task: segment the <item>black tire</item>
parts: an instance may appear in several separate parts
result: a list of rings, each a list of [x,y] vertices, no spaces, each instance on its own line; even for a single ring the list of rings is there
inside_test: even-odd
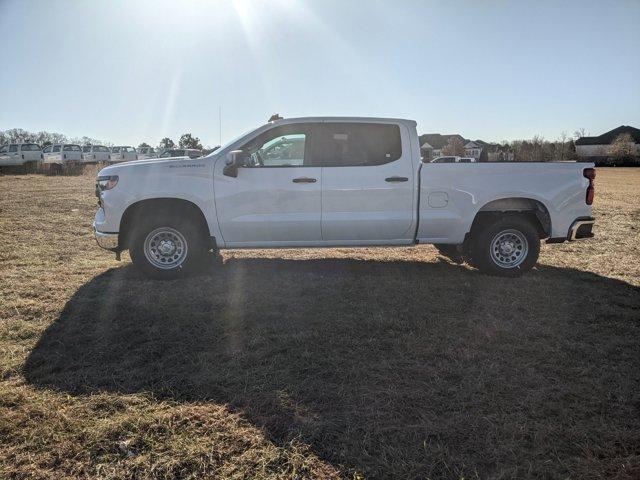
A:
[[[446,244],[434,244],[435,247],[441,255],[447,258],[453,262],[459,264],[464,263],[464,256],[462,252],[458,250],[458,245]]]
[[[507,277],[517,277],[531,270],[538,260],[540,249],[540,241],[537,229],[528,218],[517,215],[508,215],[484,222],[472,231],[470,242],[470,264],[486,274]],[[493,243],[501,236],[515,240],[507,242],[505,249],[506,253]],[[514,266],[504,266],[510,262]],[[526,238],[526,244],[521,240]],[[502,266],[499,262],[503,259]]]
[[[187,217],[182,219],[174,217],[164,218],[152,218],[143,221],[132,229],[129,245],[129,253],[135,267],[139,269],[145,276],[161,280],[167,280],[186,277],[199,271],[205,262],[202,261],[208,251],[206,237],[197,223]],[[162,268],[151,262],[145,253],[145,243],[153,232],[157,232],[148,239],[150,240],[164,232],[168,235],[177,235],[175,244],[180,245],[184,242],[185,257],[174,266],[167,265]],[[159,253],[159,248],[157,248],[156,263],[163,259]],[[148,250],[149,255],[153,257],[152,253]],[[176,250],[180,256],[181,250]]]

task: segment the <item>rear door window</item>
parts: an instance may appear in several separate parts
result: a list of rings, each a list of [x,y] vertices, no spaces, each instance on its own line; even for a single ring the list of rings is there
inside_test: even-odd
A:
[[[83,152],[84,153],[90,153],[91,151],[91,146],[85,146],[82,148]]]
[[[68,152],[78,152],[82,151],[80,147],[77,145],[65,145],[63,151]]]
[[[18,152],[18,145],[10,145],[9,150],[10,153]]]
[[[112,153],[120,153],[120,147],[113,147],[112,149]]]
[[[388,124],[362,123],[323,123],[316,126],[317,132],[313,154],[314,164],[326,167],[359,166],[376,166],[392,162],[399,159],[402,155],[402,148],[400,130],[398,125]]]
[[[61,145],[54,145],[52,151],[52,152],[56,153],[54,152],[60,152],[61,150]]]

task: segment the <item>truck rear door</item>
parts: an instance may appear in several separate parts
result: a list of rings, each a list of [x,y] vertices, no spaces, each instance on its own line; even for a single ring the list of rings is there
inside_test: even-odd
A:
[[[407,243],[413,239],[414,217],[414,187],[415,177],[411,154],[409,130],[402,123],[328,122],[318,125],[314,145],[314,161],[322,166],[322,237],[324,241],[362,241],[394,244]]]

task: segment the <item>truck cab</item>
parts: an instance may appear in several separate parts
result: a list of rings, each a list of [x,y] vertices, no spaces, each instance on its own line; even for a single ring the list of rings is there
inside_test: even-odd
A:
[[[152,147],[139,147],[137,150],[138,155],[138,159],[143,160],[141,159],[157,158],[156,150]]]
[[[116,146],[111,148],[110,154],[109,161],[113,163],[132,161],[138,159],[137,151],[134,147],[128,146]]]
[[[181,148],[177,149],[169,149],[164,151],[158,158],[168,158],[187,157],[192,159],[197,158],[202,156],[202,151],[198,149],[188,149]]]
[[[105,162],[109,161],[110,155],[110,151],[109,147],[98,145],[86,145],[82,147],[83,155],[83,163],[94,163]]]
[[[35,171],[37,165],[42,159],[42,153],[40,145],[33,143],[13,143],[0,146],[0,167],[7,166],[23,166],[29,171]]]
[[[42,151],[43,157],[43,163],[46,165],[57,165],[62,166],[68,164],[81,162],[83,153],[81,147],[76,144],[55,144],[47,147]]]

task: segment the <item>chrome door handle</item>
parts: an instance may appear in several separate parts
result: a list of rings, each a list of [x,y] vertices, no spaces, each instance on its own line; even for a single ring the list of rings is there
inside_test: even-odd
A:
[[[404,182],[408,181],[408,177],[392,176],[392,177],[388,177],[384,180],[387,182]]]
[[[302,177],[298,177],[300,178],[295,178],[292,180],[294,184],[295,183],[315,183],[317,180],[314,178]]]

